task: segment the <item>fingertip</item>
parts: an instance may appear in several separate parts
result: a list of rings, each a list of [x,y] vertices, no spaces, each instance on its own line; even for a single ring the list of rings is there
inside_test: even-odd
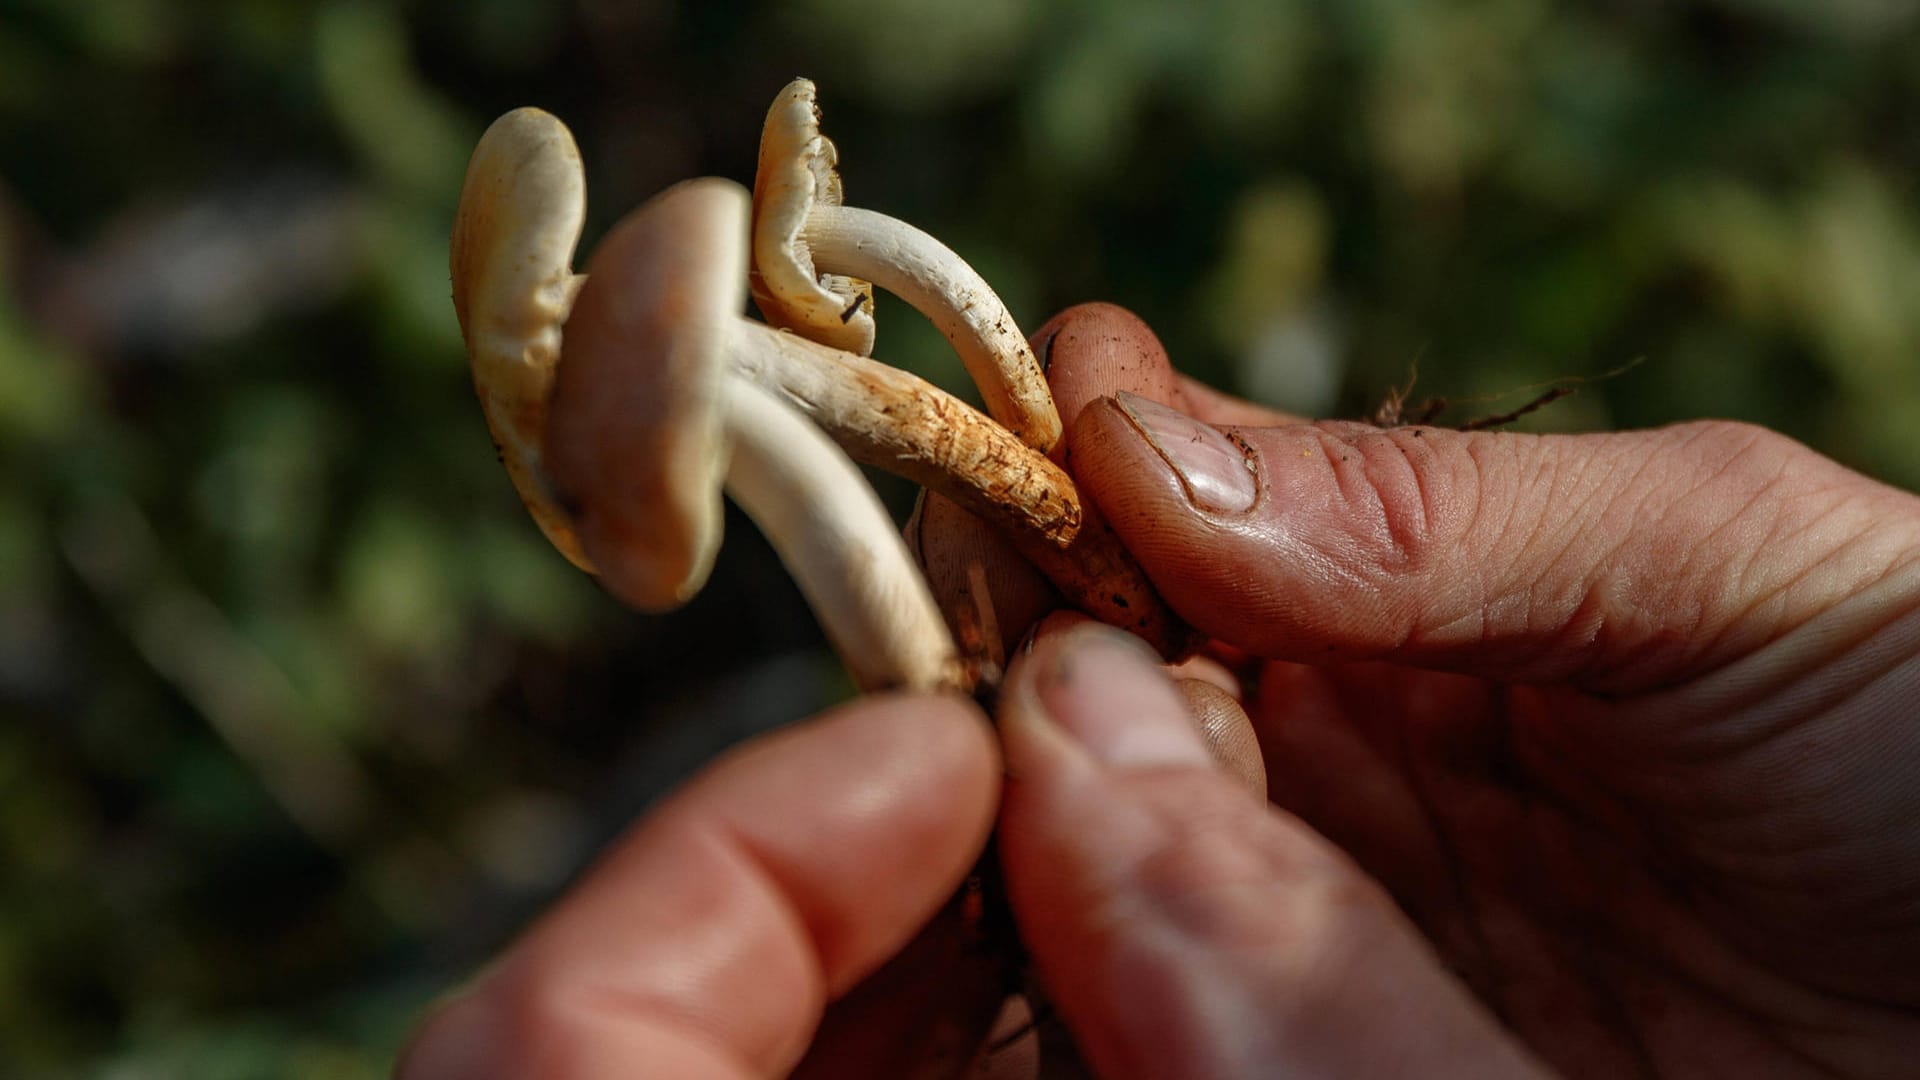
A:
[[[1054,712],[1081,713],[1089,714],[1097,723],[1121,715],[1129,705],[1135,718],[1126,722],[1131,726],[1151,726],[1160,721],[1155,712],[1171,717],[1175,701],[1184,708],[1189,727],[1200,737],[1213,762],[1263,799],[1266,788],[1264,765],[1251,720],[1238,699],[1239,681],[1218,662],[1200,655],[1174,665],[1159,664],[1124,635],[1112,639],[1121,647],[1110,660],[1121,664],[1121,672],[1082,672],[1081,687],[1050,686],[1052,693],[1069,697],[1064,710],[1051,710],[1037,687],[1062,681],[1056,669],[1083,665],[1063,662],[1063,654],[1085,651],[1089,642],[1098,647],[1113,631],[1077,612],[1058,609],[1036,624],[1015,651],[1015,665],[1003,690],[1002,730],[1016,745],[1009,758],[1023,758],[1040,728],[1041,746],[1059,746],[1055,736],[1074,732],[1057,730]],[[1090,641],[1075,641],[1074,631],[1087,626]],[[1163,685],[1170,685],[1175,696],[1162,695]]]
[[[1093,400],[1125,390],[1160,402],[1171,402],[1176,392],[1175,374],[1163,345],[1149,326],[1129,310],[1110,303],[1093,302],[1076,305],[1057,314],[1034,333],[1032,340],[1037,356],[1041,357],[1066,432],[1070,434],[1077,414]]]
[[[791,747],[757,746],[742,755],[739,768],[716,780],[710,799],[731,809],[734,830],[754,838],[757,854],[806,921],[833,995],[856,983],[908,939],[965,876],[985,842],[996,811],[1002,766],[992,727],[973,702],[947,695],[893,693],[869,695],[806,723]],[[804,736],[806,754],[795,752]]]
[[[1176,680],[1175,685],[1182,697],[1197,731],[1202,735],[1217,764],[1263,801],[1267,798],[1267,778],[1264,758],[1250,718],[1237,699],[1213,682],[1203,679],[1186,678]]]
[[[1079,750],[1107,769],[1145,769],[1212,765],[1212,757],[1187,713],[1185,702],[1154,652],[1136,637],[1094,621],[1080,621],[1038,636],[1031,651],[1017,657],[1002,693],[1002,714],[1016,714],[1015,736],[1049,729],[1071,740]],[[1015,746],[1009,745],[1010,759],[1016,755]]]

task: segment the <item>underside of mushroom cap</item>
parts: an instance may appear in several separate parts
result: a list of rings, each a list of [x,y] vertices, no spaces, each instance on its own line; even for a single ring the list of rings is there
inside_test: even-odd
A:
[[[609,590],[631,606],[650,611],[668,610],[690,599],[706,581],[721,539],[722,485],[728,463],[722,397],[729,334],[741,319],[750,200],[743,187],[721,179],[685,182],[655,197],[616,225],[595,251],[566,326],[565,357],[555,382],[546,447],[552,475],[572,514],[583,545]]]
[[[834,144],[820,133],[815,84],[802,77],[785,86],[770,109],[762,133],[754,191],[751,288],[755,303],[770,324],[794,330],[813,340],[861,355],[870,355],[876,334],[871,283],[857,278],[817,272],[801,232],[814,204],[842,205],[842,190]]]
[[[591,570],[567,515],[556,502],[542,462],[542,435],[547,425],[547,403],[561,349],[561,330],[578,283],[571,267],[585,212],[585,179],[578,148],[564,123],[537,108],[520,108],[501,117],[484,133],[469,163],[456,214],[450,253],[452,298],[466,344],[477,394],[503,463],[528,510],[550,541],[574,564]]]

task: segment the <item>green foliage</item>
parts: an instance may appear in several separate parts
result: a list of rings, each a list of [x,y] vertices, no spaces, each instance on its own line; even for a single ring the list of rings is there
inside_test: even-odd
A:
[[[1232,0],[1184,5],[1126,2],[577,4],[379,0],[0,0],[0,804],[0,1074],[158,1076],[379,1076],[420,1004],[479,963],[627,817],[719,744],[833,697],[838,671],[770,552],[737,516],[714,585],[683,613],[650,619],[620,611],[543,544],[489,454],[447,297],[445,237],[468,147],[494,114],[527,102],[557,110],[579,133],[592,187],[589,242],[625,209],[686,175],[750,177],[760,118],[777,87],[798,72],[818,79],[852,200],[924,224],[978,264],[1028,326],[1069,302],[1109,298],[1142,312],[1189,371],[1300,411],[1360,416],[1419,369],[1414,396],[1447,396],[1454,421],[1511,409],[1540,381],[1639,365],[1523,421],[1534,430],[1631,426],[1722,414],[1774,425],[1884,479],[1920,487],[1920,27],[1910,5],[1871,0],[1695,0],[1655,5],[1498,0]],[[879,355],[955,387],[961,372],[940,336],[883,297]]]

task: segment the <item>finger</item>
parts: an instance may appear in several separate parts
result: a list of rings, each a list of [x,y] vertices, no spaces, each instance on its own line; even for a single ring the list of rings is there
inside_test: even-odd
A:
[[[1380,658],[1523,681],[1569,678],[1594,691],[1627,692],[1678,681],[1752,651],[1890,571],[1920,545],[1920,502],[1851,473],[1784,438],[1743,424],[1701,423],[1639,433],[1546,437],[1339,424],[1218,430],[1134,397],[1096,403],[1081,414],[1073,440],[1077,476],[1174,609],[1204,632],[1268,657],[1312,662]]]
[[[1176,404],[1177,380],[1164,346],[1146,323],[1124,308],[1109,303],[1088,303],[1067,308],[1042,325],[1032,336],[1036,356],[1040,357],[1066,432],[1071,432],[1074,419],[1086,405],[1123,390],[1165,404]]]
[[[1261,750],[1252,720],[1238,698],[1238,680],[1213,661],[1201,656],[1162,668],[1180,695],[1193,730],[1201,737],[1216,764],[1264,799],[1268,782]],[[1063,610],[1050,613],[1034,627],[1029,639],[1050,638],[1095,621],[1078,612]]]
[[[1267,787],[1265,763],[1249,717],[1237,699],[1214,683],[1201,679],[1177,679],[1173,684],[1216,762],[1262,800],[1266,799]]]
[[[1298,821],[1272,811],[1214,766],[1176,690],[1136,642],[1105,627],[1085,626],[1047,637],[1017,660],[1003,694],[1000,723],[1008,770],[1000,833],[1011,901],[1043,983],[1095,1072],[1104,1077],[1232,1077],[1262,1075],[1528,1075],[1532,1064],[1440,964],[1379,888]]]
[[[949,698],[898,695],[870,698],[757,741],[708,770],[631,831],[575,889],[469,989],[439,1009],[417,1035],[398,1073],[407,1080],[535,1076],[626,1077],[643,1061],[649,1075],[743,1077],[785,1075],[805,1048],[827,1000],[843,993],[901,947],[952,893],[983,846],[995,807],[999,767],[986,726],[970,704]]]

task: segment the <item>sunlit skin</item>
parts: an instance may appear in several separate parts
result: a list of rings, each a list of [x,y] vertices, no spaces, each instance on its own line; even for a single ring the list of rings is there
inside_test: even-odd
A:
[[[1059,619],[1013,662],[995,735],[969,703],[903,695],[856,702],[729,755],[652,813],[501,959],[422,1027],[403,1076],[781,1076],[805,1052],[823,1007],[894,952],[961,881],[997,819],[1013,907],[1041,978],[1094,1070],[1106,1077],[1446,1075],[1702,1076],[1909,1075],[1920,1046],[1920,500],[1855,475],[1782,438],[1738,424],[1697,424],[1633,434],[1559,437],[1298,423],[1178,380],[1135,319],[1099,305],[1070,311],[1036,334],[1068,431],[1072,471],[1175,609],[1209,635],[1240,677],[1267,778],[1268,802],[1211,758],[1162,668],[1105,632]],[[1172,425],[1123,389],[1229,428],[1252,472],[1182,484],[1141,428]],[[1046,608],[1044,584],[996,566],[996,609],[1031,619]],[[922,550],[977,543],[963,528],[923,524]],[[1249,510],[1200,510],[1188,493],[1219,499],[1252,490]]]

